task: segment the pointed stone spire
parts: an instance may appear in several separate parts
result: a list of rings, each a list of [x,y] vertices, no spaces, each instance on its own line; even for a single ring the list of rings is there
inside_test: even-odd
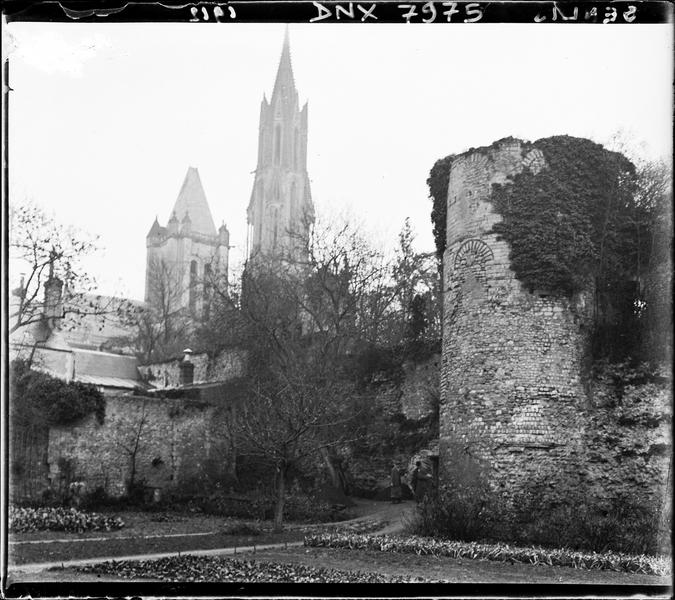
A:
[[[290,98],[297,95],[292,67],[290,51],[290,44],[288,26],[286,25],[284,40],[271,102],[273,104],[275,99],[281,94],[282,99]]]
[[[157,216],[156,217],[153,224],[146,237],[154,237],[160,235],[162,229],[160,225],[159,224]]]
[[[193,232],[211,236],[217,236],[216,229],[206,197],[197,168],[189,167],[184,181],[173,209],[174,215],[182,215],[189,213]]]
[[[184,234],[188,234],[191,232],[192,228],[192,221],[190,217],[188,212],[186,211],[184,217],[181,222],[181,232]]]
[[[168,230],[170,234],[174,234],[178,232],[179,224],[178,220],[176,216],[176,211],[174,210],[168,222]]]

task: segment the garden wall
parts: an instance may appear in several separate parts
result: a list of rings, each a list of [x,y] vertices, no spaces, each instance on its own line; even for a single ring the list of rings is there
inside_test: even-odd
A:
[[[100,486],[113,496],[122,495],[135,468],[135,482],[144,482],[152,488],[165,489],[185,484],[200,475],[225,476],[231,468],[232,452],[227,423],[234,408],[225,398],[216,404],[193,399],[171,399],[122,395],[106,397],[106,412],[104,422],[100,425],[92,414],[74,426],[53,428],[49,432],[48,460],[50,485],[55,491],[73,481],[84,481],[90,490]]]
[[[198,384],[207,382],[224,381],[243,375],[245,369],[246,353],[241,350],[223,350],[214,357],[210,357],[206,352],[192,355],[190,359],[194,366],[194,383]],[[178,357],[162,362],[139,366],[139,370],[143,378],[157,389],[181,386],[179,365],[183,358]]]

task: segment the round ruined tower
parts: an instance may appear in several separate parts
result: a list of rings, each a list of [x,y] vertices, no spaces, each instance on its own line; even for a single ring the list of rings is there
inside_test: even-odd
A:
[[[447,200],[447,244],[443,259],[444,289],[440,424],[440,482],[452,480],[452,467],[468,457],[482,463],[491,487],[510,493],[522,488],[540,469],[562,471],[572,467],[571,458],[581,450],[583,431],[582,411],[586,403],[585,377],[592,306],[592,292],[582,292],[569,299],[551,296],[544,290],[527,290],[516,277],[509,260],[510,245],[492,232],[493,225],[502,219],[489,200],[493,184],[505,184],[509,178],[529,168],[534,172],[547,168],[543,153],[537,149],[530,149],[521,141],[508,138],[485,149],[470,151],[454,159],[450,170]]]

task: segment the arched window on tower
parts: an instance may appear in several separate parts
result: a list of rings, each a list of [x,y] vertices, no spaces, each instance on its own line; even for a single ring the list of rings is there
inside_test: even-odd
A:
[[[190,264],[190,270],[189,293],[189,309],[191,314],[194,315],[195,314],[197,295],[197,263],[194,259]]]
[[[280,164],[281,152],[281,127],[278,123],[275,127],[274,142],[274,164]]]
[[[294,169],[299,169],[299,134],[297,126],[294,132],[293,155],[293,165]]]
[[[274,208],[274,215],[273,238],[273,248],[275,251],[277,247],[278,233],[278,208]]]

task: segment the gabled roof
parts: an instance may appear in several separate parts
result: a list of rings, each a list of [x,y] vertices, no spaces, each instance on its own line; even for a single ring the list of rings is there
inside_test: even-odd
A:
[[[189,167],[184,181],[174,206],[173,211],[179,221],[183,220],[187,212],[190,218],[192,231],[204,235],[213,236],[217,235],[216,229],[206,197],[197,168]]]
[[[74,349],[73,353],[74,357],[74,367],[73,380],[84,383],[88,383],[100,386],[133,389],[142,385],[137,367],[138,362],[136,357],[93,351]]]
[[[75,349],[73,351],[75,362],[75,377],[76,379],[82,376],[94,376],[113,377],[123,379],[139,380],[140,378],[137,367],[138,361],[136,357],[89,350]]]

